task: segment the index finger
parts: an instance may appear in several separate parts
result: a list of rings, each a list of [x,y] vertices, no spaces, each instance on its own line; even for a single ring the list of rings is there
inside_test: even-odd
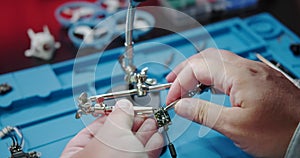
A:
[[[236,57],[236,55],[230,52],[225,50],[221,50],[213,48],[209,48],[199,52],[199,53],[192,56],[188,59],[182,62],[172,70],[173,71],[169,73],[166,78],[168,82],[173,82],[176,78],[177,74],[179,74],[189,62],[190,61],[193,59],[196,59],[202,56],[205,56],[206,58],[210,58],[212,59],[225,61],[230,62],[236,62],[238,61],[234,60]],[[225,55],[219,56],[221,55],[219,51],[220,51]]]
[[[186,61],[185,62],[184,66],[180,65],[182,67],[174,69],[177,72],[172,72],[173,73],[167,77],[174,77],[174,74],[176,73],[177,75],[169,91],[167,98],[167,105],[174,101],[186,94],[188,90],[192,89],[200,82],[206,85],[212,85],[219,90],[229,95],[232,86],[233,80],[233,74],[241,73],[235,64],[239,62],[244,59],[239,56],[224,50],[208,49],[194,56],[193,56]]]

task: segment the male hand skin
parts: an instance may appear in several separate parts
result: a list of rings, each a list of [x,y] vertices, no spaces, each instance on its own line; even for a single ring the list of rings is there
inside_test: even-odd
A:
[[[176,67],[167,77],[168,82],[173,82],[167,97],[167,104],[171,103],[186,94],[187,90],[193,89],[199,82],[207,85],[211,85],[215,88],[230,96],[230,100],[232,107],[226,107],[195,98],[185,98],[180,100],[175,106],[176,113],[182,116],[194,121],[212,128],[222,133],[226,136],[233,140],[236,145],[246,152],[256,157],[268,157],[272,158],[284,156],[292,136],[300,120],[300,90],[297,88],[279,72],[262,63],[245,59],[228,51],[209,48],[191,57]]]

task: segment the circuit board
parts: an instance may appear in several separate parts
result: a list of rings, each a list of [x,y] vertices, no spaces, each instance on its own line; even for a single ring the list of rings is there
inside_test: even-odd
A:
[[[116,48],[102,53],[90,55],[59,63],[40,66],[0,75],[0,83],[6,83],[12,87],[11,91],[0,96],[0,130],[8,125],[17,127],[21,130],[25,139],[25,151],[37,151],[41,153],[43,158],[59,157],[62,151],[69,140],[95,118],[89,117],[79,120],[75,120],[76,106],[76,99],[82,91],[92,94],[102,94],[110,91],[111,87],[124,84],[124,74],[118,63],[118,57],[124,52],[124,48]],[[229,50],[251,60],[257,60],[254,54],[259,53],[264,57],[279,64],[295,78],[300,78],[300,56],[295,55],[290,49],[290,44],[300,43],[299,38],[292,32],[268,13],[262,13],[245,19],[235,18],[204,26],[213,39],[214,43],[201,38],[202,32],[197,28],[181,32],[181,34],[197,43],[204,48],[217,46],[217,48]],[[208,157],[212,158],[227,157],[251,157],[233,144],[231,140],[219,133],[206,127],[192,122],[175,115],[174,111],[170,111],[172,123],[168,132],[171,140],[176,147],[178,157]],[[136,53],[134,58],[139,68],[147,66],[149,76],[156,78],[159,83],[166,83],[165,77],[176,65],[197,52],[195,46],[177,34],[173,34],[139,43],[135,47]],[[230,107],[229,97],[222,95],[213,95],[209,91],[195,97],[197,97]],[[0,143],[0,157],[10,157],[9,149],[11,139],[2,139]],[[159,94],[161,105],[165,102],[167,91],[163,91]],[[169,152],[165,152],[160,157],[170,157]]]

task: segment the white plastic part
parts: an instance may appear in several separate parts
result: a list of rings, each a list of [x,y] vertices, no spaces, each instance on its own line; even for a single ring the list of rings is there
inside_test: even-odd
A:
[[[100,38],[108,32],[108,30],[104,28],[95,28],[93,29],[88,26],[79,26],[75,28],[74,32],[75,34],[79,34],[82,35],[84,40],[85,44],[91,44],[93,43],[97,40],[102,39]]]
[[[26,50],[25,52],[25,56],[28,57],[34,57],[39,58],[45,60],[50,60],[53,56],[54,51],[59,48],[60,48],[61,44],[59,42],[55,42],[54,38],[51,34],[47,26],[44,26],[43,28],[43,32],[35,33],[34,32],[32,29],[28,29],[27,33],[31,41],[31,44],[30,49]]]

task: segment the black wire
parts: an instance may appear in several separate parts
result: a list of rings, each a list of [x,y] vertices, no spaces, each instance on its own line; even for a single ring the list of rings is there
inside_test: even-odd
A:
[[[16,143],[14,137],[12,136],[9,137],[12,139],[13,145],[11,146],[15,146]]]
[[[16,143],[16,146],[19,146],[18,137],[17,139],[16,135],[13,135],[14,138]]]
[[[15,136],[17,135],[14,135],[15,141],[16,139],[17,146],[19,146],[20,145],[17,137]]]

